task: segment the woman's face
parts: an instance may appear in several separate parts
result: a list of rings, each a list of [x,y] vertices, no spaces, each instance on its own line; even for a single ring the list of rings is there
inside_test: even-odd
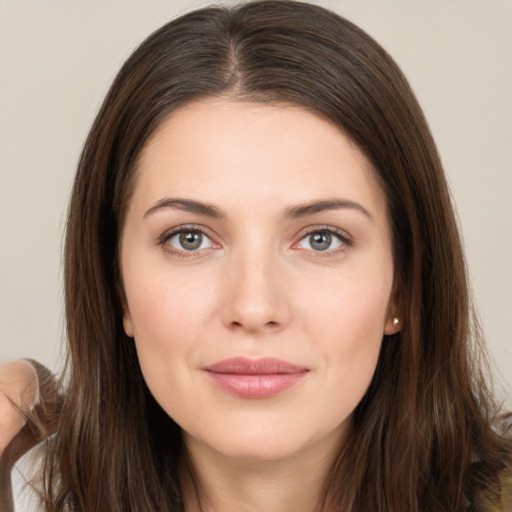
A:
[[[322,446],[332,449],[349,429],[352,413],[366,391],[375,370],[383,335],[394,332],[393,267],[391,235],[385,198],[369,163],[352,142],[330,123],[301,108],[209,99],[195,102],[173,113],[159,128],[143,149],[123,232],[121,250],[121,266],[126,298],[124,324],[127,334],[134,337],[141,368],[150,390],[163,409],[182,427],[187,445],[235,458],[275,460]]]

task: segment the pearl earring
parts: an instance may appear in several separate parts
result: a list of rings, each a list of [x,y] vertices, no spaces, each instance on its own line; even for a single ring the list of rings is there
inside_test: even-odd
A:
[[[394,317],[392,322],[394,327],[396,327],[399,323],[399,319],[396,317]]]

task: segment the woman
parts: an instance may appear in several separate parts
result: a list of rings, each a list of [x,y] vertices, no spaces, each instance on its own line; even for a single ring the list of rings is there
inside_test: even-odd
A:
[[[229,9],[213,8],[193,12],[160,28],[133,53],[116,77],[85,144],[70,203],[65,250],[65,283],[69,360],[62,403],[49,384],[51,398],[33,410],[44,411],[40,437],[57,432],[44,446],[42,496],[45,510],[300,510],[453,511],[508,510],[512,446],[501,431],[480,367],[478,326],[473,318],[461,245],[443,172],[432,137],[410,88],[391,58],[359,28],[323,9],[303,3],[263,1]]]

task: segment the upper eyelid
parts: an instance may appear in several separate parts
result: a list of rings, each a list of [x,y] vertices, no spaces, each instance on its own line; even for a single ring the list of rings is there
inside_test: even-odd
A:
[[[343,253],[354,246],[354,242],[352,236],[344,230],[331,226],[317,226],[311,228],[305,232],[303,232],[297,237],[295,242],[292,245],[292,249],[309,255],[310,254],[315,257],[331,257]],[[316,232],[327,232],[337,237],[340,243],[339,247],[331,248],[321,251],[316,251],[313,249],[295,247],[307,237]]]
[[[312,233],[326,231],[340,238],[345,243],[352,243],[353,237],[346,230],[330,225],[310,225],[305,227],[304,227],[294,236],[292,245],[294,245]],[[158,238],[158,243],[163,243],[170,238],[181,232],[189,230],[192,231],[198,231],[211,240],[215,245],[221,245],[218,238],[212,230],[202,225],[192,223],[175,226],[164,231]]]
[[[353,239],[352,235],[343,229],[328,225],[315,225],[304,228],[298,233],[297,238],[298,240],[302,240],[305,237],[313,233],[318,232],[326,231],[346,241],[352,241]]]
[[[215,241],[215,237],[209,229],[204,226],[193,224],[187,224],[185,225],[181,225],[170,228],[162,232],[162,233],[158,238],[158,243],[163,243],[170,238],[180,233],[188,230],[191,231],[198,231],[203,235],[209,238],[214,243],[219,244]]]

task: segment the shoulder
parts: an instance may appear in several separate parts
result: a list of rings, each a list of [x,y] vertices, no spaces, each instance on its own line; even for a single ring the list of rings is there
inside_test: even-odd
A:
[[[496,512],[512,512],[512,413],[508,413],[503,415],[502,415],[497,424],[497,432],[508,442],[509,448],[509,456],[507,461],[508,465],[499,475],[501,509],[497,507]]]
[[[505,471],[500,474],[500,503],[493,508],[489,508],[489,512],[512,512],[512,468],[511,470]]]
[[[12,491],[13,506],[15,512],[42,512],[41,493],[37,490],[41,484],[41,480],[43,461],[43,446],[36,446],[21,458],[15,465],[11,473]]]

